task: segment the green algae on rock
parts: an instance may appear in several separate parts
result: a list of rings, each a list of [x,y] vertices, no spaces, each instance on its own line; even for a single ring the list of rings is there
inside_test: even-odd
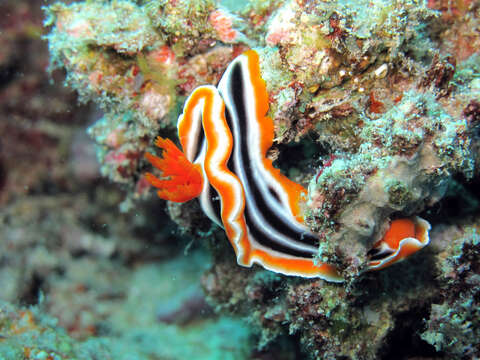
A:
[[[474,358],[479,356],[480,352],[478,341],[480,335],[479,312],[480,278],[480,237],[478,233],[478,223],[468,224],[468,223],[459,228],[443,230],[449,238],[445,248],[437,256],[443,260],[440,264],[440,272],[438,278],[440,285],[440,298],[432,304],[429,316],[426,320],[426,328],[421,335],[424,340],[435,346],[435,350],[444,352],[453,358]]]

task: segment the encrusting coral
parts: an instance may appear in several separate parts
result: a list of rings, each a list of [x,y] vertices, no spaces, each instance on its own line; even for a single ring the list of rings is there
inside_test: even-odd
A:
[[[455,242],[460,254],[436,245],[435,225],[442,221],[432,210],[452,188],[454,180],[467,184],[478,177],[479,150],[480,82],[478,32],[463,30],[479,28],[480,6],[474,1],[363,0],[255,2],[234,14],[212,1],[121,1],[109,2],[100,0],[48,6],[46,24],[52,28],[48,38],[53,65],[67,69],[67,83],[78,91],[83,99],[96,101],[106,113],[88,132],[95,139],[104,176],[127,186],[128,194],[122,210],[132,208],[132,198],[145,197],[150,186],[145,175],[149,165],[143,159],[158,133],[174,138],[174,126],[185,99],[198,85],[217,84],[228,64],[249,47],[255,47],[268,94],[269,115],[273,120],[275,133],[274,144],[267,154],[292,180],[307,187],[306,224],[321,239],[316,260],[334,265],[347,283],[340,286],[317,280],[288,279],[258,269],[246,270],[238,267],[225,244],[211,245],[215,264],[204,276],[204,289],[219,309],[247,315],[260,334],[262,347],[283,333],[298,334],[299,340],[311,357],[364,359],[387,358],[395,350],[394,337],[399,335],[412,349],[429,356],[442,351],[460,359],[462,350],[474,354],[478,344],[469,322],[478,328],[478,315],[473,308],[478,287],[474,276],[465,281],[463,264],[479,255],[474,236],[459,236]],[[403,263],[377,273],[366,273],[372,249],[395,220],[420,214],[433,224],[431,245]],[[192,226],[189,217],[192,207],[168,205],[173,219],[187,228]],[[444,327],[453,308],[463,315]],[[459,333],[458,346],[451,346],[455,330]],[[202,233],[213,240],[217,230]],[[444,267],[449,265],[452,276],[445,275]],[[414,330],[405,336],[407,325]],[[472,274],[479,271],[471,264]],[[461,286],[460,292],[449,291]]]

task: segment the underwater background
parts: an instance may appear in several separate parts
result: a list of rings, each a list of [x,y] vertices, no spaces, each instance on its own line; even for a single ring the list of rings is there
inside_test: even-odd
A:
[[[480,0],[253,0],[249,1],[179,0],[94,0],[80,1],[0,0],[0,333],[0,360],[116,359],[121,360],[232,359],[480,359],[480,169]],[[305,224],[320,237],[317,260],[335,265],[342,277],[342,283],[279,274],[257,265],[248,268],[239,266],[224,231],[205,216],[197,202],[175,203],[159,199],[144,175],[153,170],[144,153],[160,154],[153,144],[158,134],[177,143],[176,124],[186,99],[199,85],[218,83],[229,63],[251,47],[257,51],[268,94],[269,112],[275,127],[273,146],[267,155],[284,174],[309,190],[304,204]],[[395,219],[419,216],[431,224],[430,244],[407,259],[380,271],[368,271],[369,253]]]

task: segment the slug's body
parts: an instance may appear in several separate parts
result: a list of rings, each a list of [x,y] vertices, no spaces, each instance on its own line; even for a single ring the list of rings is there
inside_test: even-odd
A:
[[[146,153],[149,161],[162,171],[167,180],[160,180],[150,173],[146,175],[150,183],[159,189],[158,193],[161,198],[182,203],[198,196],[203,210],[212,221],[223,227],[241,265],[250,267],[254,262],[274,272],[305,277],[319,277],[329,281],[339,282],[343,280],[333,265],[315,262],[313,258],[318,248],[318,239],[303,223],[301,206],[307,191],[300,185],[290,180],[273,167],[271,160],[265,156],[272,144],[274,135],[273,121],[265,116],[268,110],[268,96],[264,81],[260,75],[258,54],[251,50],[238,57],[229,65],[218,86],[202,86],[197,88],[186,101],[183,112],[178,121],[178,131],[183,153],[169,140],[158,138],[156,144],[164,150],[162,159]]]

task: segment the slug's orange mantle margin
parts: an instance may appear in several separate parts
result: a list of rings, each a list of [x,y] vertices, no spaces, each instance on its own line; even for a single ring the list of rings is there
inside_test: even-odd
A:
[[[182,202],[198,197],[205,213],[215,222],[224,228],[228,238],[237,256],[239,265],[250,266],[255,262],[267,269],[288,275],[307,277],[318,277],[335,282],[343,281],[335,266],[315,261],[319,239],[303,224],[303,217],[299,205],[308,192],[301,185],[291,181],[277,170],[265,155],[273,143],[274,131],[273,121],[266,116],[268,109],[268,95],[264,81],[261,77],[258,54],[254,50],[249,50],[235,59],[228,67],[217,88],[212,86],[201,86],[191,94],[178,121],[178,132],[183,152],[169,140],[157,138],[156,145],[164,150],[162,159],[147,152],[146,157],[162,174],[162,180],[147,172],[146,178],[158,191],[158,197],[171,201]],[[375,244],[372,259],[368,265],[368,269],[376,270],[390,265],[405,258],[428,244],[428,223],[420,218],[395,220],[383,239]]]

